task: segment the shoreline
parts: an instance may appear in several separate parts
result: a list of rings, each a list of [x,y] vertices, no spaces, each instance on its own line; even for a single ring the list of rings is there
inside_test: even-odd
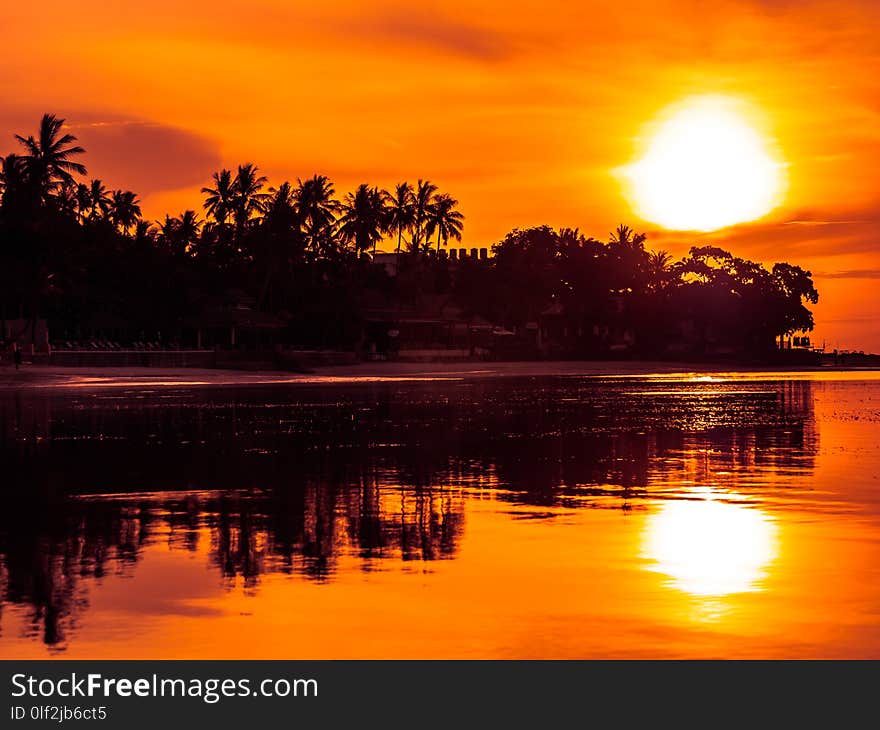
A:
[[[64,388],[147,387],[183,387],[342,384],[346,383],[444,381],[500,377],[579,377],[618,378],[655,376],[659,378],[693,378],[726,375],[749,378],[786,376],[798,378],[827,374],[847,374],[851,376],[880,372],[879,367],[851,366],[813,366],[779,367],[765,366],[733,367],[727,364],[651,361],[513,361],[509,362],[448,362],[444,363],[380,362],[318,367],[309,372],[263,371],[219,369],[143,367],[58,367],[38,365],[26,365],[17,371],[12,366],[0,366],[0,390]]]

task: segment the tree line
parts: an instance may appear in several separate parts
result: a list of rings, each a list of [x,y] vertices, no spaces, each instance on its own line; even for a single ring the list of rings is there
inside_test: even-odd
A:
[[[330,178],[320,174],[273,186],[252,162],[215,172],[203,189],[202,210],[190,209],[154,222],[145,219],[135,192],[109,189],[98,179],[88,180],[81,147],[59,117],[45,114],[35,135],[16,135],[18,150],[3,157],[0,169],[0,303],[2,318],[47,316],[53,333],[72,336],[100,315],[110,313],[129,330],[173,338],[182,316],[199,308],[205,300],[233,290],[247,295],[258,309],[278,316],[287,323],[286,340],[306,346],[356,346],[362,338],[364,294],[373,292],[392,302],[412,304],[424,295],[449,295],[468,317],[481,317],[501,327],[519,330],[552,311],[566,322],[566,332],[580,332],[571,355],[600,354],[613,330],[631,332],[638,351],[654,355],[688,323],[697,340],[721,329],[743,349],[763,349],[780,335],[813,328],[812,315],[806,305],[819,300],[809,272],[784,262],[768,268],[715,247],[697,247],[677,262],[667,252],[646,250],[646,237],[623,225],[603,242],[575,230],[541,227],[513,231],[492,247],[492,258],[451,263],[442,253],[450,241],[462,241],[464,219],[456,199],[428,180],[400,183],[388,191],[366,183],[339,198]],[[395,275],[372,263],[371,256],[381,243],[400,254]]]

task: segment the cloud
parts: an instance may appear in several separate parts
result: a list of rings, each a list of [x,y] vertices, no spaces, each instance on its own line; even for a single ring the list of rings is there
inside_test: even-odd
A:
[[[371,43],[379,42],[418,48],[437,50],[448,54],[486,62],[505,60],[515,53],[516,47],[509,37],[463,21],[453,19],[437,14],[414,14],[410,9],[405,12],[386,11],[381,14],[351,21],[354,30],[370,38]]]
[[[862,210],[798,212],[781,217],[739,225],[722,231],[703,233],[693,233],[657,230],[649,231],[649,247],[669,249],[676,253],[686,251],[690,246],[712,244],[735,252],[740,255],[765,261],[792,261],[814,269],[816,259],[854,256],[876,256],[880,250],[880,242],[876,235],[880,212],[875,206],[868,206]],[[839,271],[872,271],[872,267],[847,267],[845,262]],[[864,278],[854,274],[843,278]]]
[[[853,269],[834,272],[815,272],[816,278],[835,279],[880,279],[880,269]]]
[[[221,163],[218,143],[206,136],[177,126],[93,110],[61,110],[53,113],[65,120],[66,131],[75,135],[86,152],[82,159],[90,178],[99,178],[111,187],[122,187],[142,195],[186,188],[204,182]],[[44,110],[33,108],[4,109],[0,115],[0,154],[20,151],[13,134],[29,135],[35,132]]]
[[[90,177],[99,177],[112,186],[122,186],[143,195],[162,191],[179,189],[207,180],[211,172],[220,166],[221,160],[218,144],[206,137],[185,129],[150,121],[126,121],[72,122],[71,129],[87,152],[87,164]]]

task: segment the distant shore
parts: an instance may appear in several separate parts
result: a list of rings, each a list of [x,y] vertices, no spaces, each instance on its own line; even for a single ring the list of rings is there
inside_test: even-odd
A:
[[[0,389],[65,387],[74,388],[193,386],[227,386],[349,383],[385,381],[453,380],[492,377],[632,377],[654,375],[663,377],[713,375],[733,373],[749,376],[790,374],[796,378],[821,373],[857,373],[880,372],[880,368],[851,366],[753,367],[740,367],[724,364],[648,361],[519,361],[515,362],[471,362],[417,363],[383,362],[321,367],[307,373],[186,368],[107,367],[72,368],[24,365],[18,372],[11,366],[0,366]]]

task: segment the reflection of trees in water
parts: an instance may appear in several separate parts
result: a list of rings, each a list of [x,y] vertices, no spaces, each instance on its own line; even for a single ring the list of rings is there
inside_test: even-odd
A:
[[[609,408],[616,409],[614,419],[625,428],[584,428],[580,422],[569,423],[539,439],[519,438],[518,446],[500,451],[494,463],[499,482],[516,491],[513,498],[551,505],[570,498],[594,495],[618,495],[628,497],[680,489],[684,484],[741,488],[782,486],[781,476],[811,473],[818,447],[818,436],[814,422],[811,382],[793,381],[768,385],[758,384],[752,390],[727,393],[723,390],[663,385],[654,386],[632,404],[621,398],[610,401]],[[635,428],[631,422],[633,411],[649,412],[645,427]]]
[[[123,575],[130,571],[138,558],[140,547],[147,534],[138,511],[116,504],[90,505],[87,510],[52,509],[44,503],[13,503],[0,516],[0,564],[4,578],[2,598],[6,603],[29,605],[28,631],[50,645],[63,643],[66,632],[75,628],[77,614],[87,606],[87,590],[82,578],[100,579],[110,571]]]
[[[738,488],[785,485],[784,476],[812,471],[818,439],[813,418],[811,383],[804,381],[731,387],[701,384],[561,381],[551,385],[526,380],[423,387],[365,387],[351,391],[294,389],[266,402],[266,391],[191,393],[160,402],[107,397],[0,397],[0,455],[7,479],[7,500],[0,514],[0,602],[29,606],[29,629],[50,645],[62,645],[87,605],[87,585],[109,573],[130,572],[148,544],[167,544],[172,550],[203,551],[228,586],[254,592],[263,574],[277,572],[326,581],[339,569],[375,570],[397,561],[432,560],[453,556],[463,531],[465,491],[492,489],[497,498],[540,505],[585,504],[594,495],[615,495],[625,500],[689,484]],[[159,498],[65,499],[64,494],[171,490]]]
[[[71,493],[284,487],[292,476],[333,482],[336,474],[359,473],[371,462],[410,473],[443,475],[452,463],[513,465],[503,481],[539,494],[556,481],[566,484],[576,482],[644,485],[646,458],[639,450],[677,448],[675,438],[712,444],[753,432],[756,465],[792,456],[785,447],[808,453],[815,449],[810,381],[702,383],[599,381],[563,378],[494,380],[426,385],[388,384],[341,388],[312,388],[170,391],[161,400],[104,391],[99,394],[0,397],[0,453],[6,472],[21,483],[50,492]],[[790,430],[790,444],[781,437]]]
[[[59,503],[16,501],[0,517],[0,604],[21,604],[29,607],[28,625],[34,636],[53,646],[63,646],[67,636],[75,630],[77,618],[88,606],[88,583],[99,582],[107,573],[125,574],[131,571],[148,545],[167,544],[170,548],[195,552],[205,548],[209,562],[231,589],[240,581],[245,592],[253,592],[263,574],[276,571],[323,581],[331,577],[343,556],[351,556],[365,570],[371,569],[375,560],[434,560],[452,556],[463,528],[463,501],[461,493],[446,488],[403,486],[389,490],[373,475],[354,484],[301,484],[279,493],[210,493],[65,500]]]

